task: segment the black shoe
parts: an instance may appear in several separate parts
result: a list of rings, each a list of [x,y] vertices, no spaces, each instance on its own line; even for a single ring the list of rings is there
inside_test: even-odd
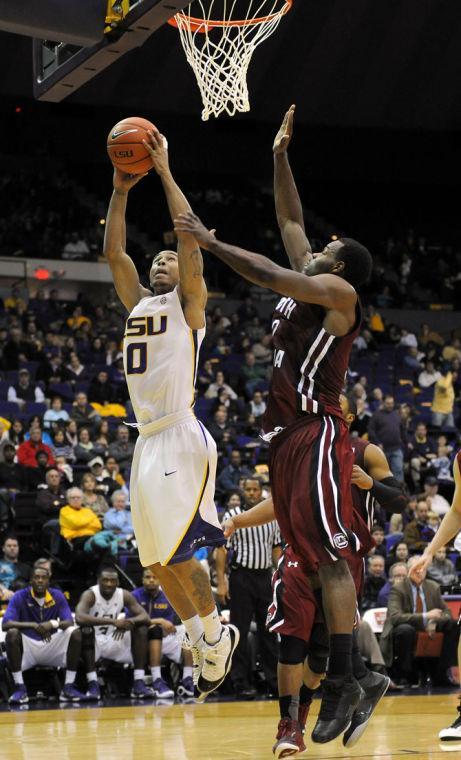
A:
[[[388,689],[390,684],[390,677],[370,672],[368,676],[360,681],[360,685],[363,690],[363,696],[354,712],[350,726],[346,731],[343,737],[343,745],[348,748],[353,747],[359,740],[363,734],[374,711],[377,705]]]
[[[247,684],[241,683],[236,683],[234,686],[234,690],[237,698],[250,700],[255,698],[257,695],[257,690],[253,687]]]
[[[326,743],[333,740],[346,731],[351,723],[353,715],[364,693],[357,681],[351,676],[347,678],[326,678],[322,683],[323,696],[317,721],[311,736],[312,740],[317,743]]]

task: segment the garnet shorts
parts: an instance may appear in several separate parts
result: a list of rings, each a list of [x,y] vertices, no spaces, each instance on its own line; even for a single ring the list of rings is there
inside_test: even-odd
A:
[[[310,572],[316,572],[320,566],[333,563],[341,558],[347,560],[360,550],[360,543],[352,529],[352,510],[351,479],[354,456],[350,443],[348,430],[343,420],[330,415],[322,416],[309,415],[274,437],[271,442],[270,453],[270,479],[276,517],[285,540],[303,560]]]

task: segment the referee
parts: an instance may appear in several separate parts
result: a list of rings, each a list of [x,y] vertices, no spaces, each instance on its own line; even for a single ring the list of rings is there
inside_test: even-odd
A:
[[[268,632],[265,626],[268,607],[272,601],[271,580],[273,566],[277,564],[282,552],[281,547],[281,537],[277,521],[258,527],[237,529],[230,539],[227,546],[218,548],[216,552],[216,565],[218,585],[218,598],[222,604],[229,595],[230,620],[240,631],[240,642],[234,654],[231,675],[235,693],[246,698],[255,696],[256,692],[250,682],[250,656],[248,644],[248,634],[253,617],[256,621],[258,636],[258,648],[268,687],[271,692],[277,691],[277,640],[275,635]],[[225,520],[236,518],[241,513],[262,501],[262,488],[260,480],[254,477],[245,479],[243,488],[244,506],[230,509],[224,516]],[[229,586],[226,577],[226,557],[228,550],[230,562]]]

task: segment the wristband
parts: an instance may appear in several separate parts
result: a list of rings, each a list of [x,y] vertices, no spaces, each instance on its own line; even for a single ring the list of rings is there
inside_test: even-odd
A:
[[[50,622],[53,628],[53,629],[57,630],[59,627],[59,621],[57,620],[52,620],[48,621]]]

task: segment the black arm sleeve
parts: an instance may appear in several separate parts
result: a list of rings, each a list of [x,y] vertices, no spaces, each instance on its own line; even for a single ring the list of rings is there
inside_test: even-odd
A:
[[[408,498],[405,494],[403,485],[392,476],[386,478],[381,481],[373,480],[373,486],[371,490],[372,494],[383,508],[390,514],[397,513],[402,513],[406,507],[408,502]]]

